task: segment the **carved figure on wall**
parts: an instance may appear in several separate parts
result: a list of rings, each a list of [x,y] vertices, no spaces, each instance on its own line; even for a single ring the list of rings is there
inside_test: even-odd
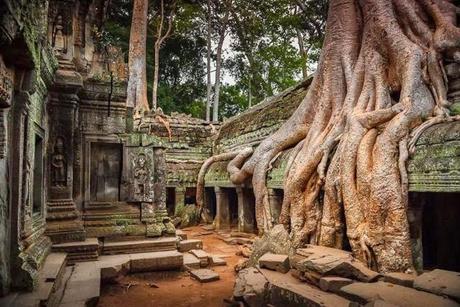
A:
[[[64,54],[67,53],[68,44],[67,43],[67,38],[65,34],[64,35],[65,29],[63,21],[63,16],[60,14],[55,17],[53,24],[52,33],[52,45],[56,51],[58,51]]]
[[[134,181],[135,191],[134,191],[136,199],[144,200],[145,197],[149,189],[148,185],[149,181],[149,170],[147,164],[147,159],[144,153],[140,153],[135,163],[134,172]]]
[[[63,187],[67,186],[67,163],[64,151],[64,141],[62,137],[58,137],[55,144],[54,151],[51,161],[52,171],[51,170],[52,180],[52,185],[56,187]]]

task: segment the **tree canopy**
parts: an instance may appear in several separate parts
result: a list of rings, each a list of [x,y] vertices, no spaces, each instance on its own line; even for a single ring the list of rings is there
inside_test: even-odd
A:
[[[216,53],[216,46],[219,39],[219,20],[228,11],[229,17],[222,57],[223,74],[220,92],[219,119],[230,117],[255,104],[299,82],[306,74],[314,71],[323,39],[327,7],[327,1],[293,0],[233,0],[226,4],[222,1],[211,0],[213,7],[211,19],[212,24],[211,47],[212,70],[215,71]],[[206,62],[207,44],[206,46],[208,13],[206,0],[177,0],[175,4],[175,13],[171,35],[162,43],[159,58],[158,106],[166,113],[177,112],[187,113],[204,119],[206,104],[206,79],[207,71]],[[129,40],[132,17],[133,4],[131,0],[111,0],[107,13],[107,18],[101,30],[103,44],[110,44],[120,47],[128,59]],[[157,33],[160,0],[150,0],[149,4],[146,60],[147,66],[147,83],[149,103],[152,96],[152,84],[155,58],[154,49]]]

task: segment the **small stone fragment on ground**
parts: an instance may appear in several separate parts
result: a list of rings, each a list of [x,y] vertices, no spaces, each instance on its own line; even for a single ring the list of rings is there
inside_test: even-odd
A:
[[[260,267],[269,269],[277,271],[282,273],[286,273],[288,272],[290,268],[289,259],[288,255],[282,255],[278,254],[266,253],[259,259],[259,263]]]
[[[190,271],[190,273],[191,277],[197,280],[202,283],[215,281],[218,280],[219,280],[219,276],[216,272],[209,269],[197,269],[199,270],[194,270]]]
[[[225,266],[227,264],[225,260],[217,256],[213,255],[211,257],[210,255],[211,265],[214,266]]]
[[[200,263],[201,267],[206,267],[209,263],[209,254],[204,251],[200,249],[194,249],[189,252],[200,260]]]
[[[424,273],[414,279],[414,288],[430,292],[435,294],[442,295],[446,295],[460,301],[460,272],[448,271],[446,270],[436,269],[432,271]]]

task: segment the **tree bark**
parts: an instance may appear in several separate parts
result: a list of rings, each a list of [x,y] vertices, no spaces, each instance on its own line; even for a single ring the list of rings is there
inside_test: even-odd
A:
[[[289,120],[284,123],[278,131],[263,141],[241,168],[231,168],[231,176],[237,184],[251,175],[256,199],[256,214],[259,231],[267,231],[271,228],[266,181],[266,173],[271,160],[282,150],[293,146],[284,181],[284,196],[281,220],[290,233],[295,247],[310,243],[341,248],[344,237],[348,240],[355,256],[381,272],[413,270],[412,255],[407,216],[407,175],[405,163],[412,131],[417,135],[418,127],[426,120],[434,122],[447,116],[446,82],[443,76],[443,57],[460,52],[460,30],[456,24],[458,9],[448,0],[330,0],[326,34],[317,71],[305,98]]]
[[[134,0],[133,7],[133,15],[130,33],[129,56],[129,64],[128,62],[129,71],[127,91],[127,107],[134,108],[136,114],[142,113],[149,110],[147,95],[146,55],[147,20],[148,4],[148,0]]]
[[[222,20],[219,21],[219,25],[220,29],[219,34],[219,39],[217,47],[216,56],[216,62],[215,83],[214,92],[213,113],[213,121],[218,123],[219,105],[220,94],[221,76],[222,52],[223,45],[225,40],[228,23],[230,12],[229,6],[231,6],[231,0],[226,5],[226,10],[225,15]]]
[[[173,23],[173,18],[175,2],[173,2],[172,7],[170,14],[168,18],[168,26],[166,31],[163,35],[163,28],[165,16],[164,7],[164,0],[161,0],[160,7],[160,22],[158,26],[157,33],[157,38],[154,45],[154,76],[152,88],[152,106],[153,110],[157,109],[159,75],[160,55],[160,50],[164,42],[171,34]]]
[[[208,13],[207,20],[207,85],[206,108],[206,121],[210,121],[211,117],[211,97],[212,93],[211,70],[211,48],[212,32],[211,15],[212,13],[211,0],[207,0],[207,15]]]

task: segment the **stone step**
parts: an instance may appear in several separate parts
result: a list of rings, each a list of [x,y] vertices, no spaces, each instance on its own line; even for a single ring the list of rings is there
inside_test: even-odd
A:
[[[184,253],[183,256],[184,266],[186,270],[199,269],[200,269],[201,265],[200,264],[200,260],[195,256],[189,253]]]
[[[209,254],[204,251],[200,249],[194,249],[189,252],[200,260],[200,263],[201,267],[205,267],[208,266],[209,262]]]
[[[132,241],[107,242],[103,244],[102,250],[102,254],[105,255],[126,254],[139,253],[151,252],[170,251],[177,250],[177,237],[164,237],[162,238],[156,238],[140,240]]]
[[[52,249],[55,252],[67,252],[67,259],[69,266],[76,262],[89,261],[97,260],[99,254],[99,250],[100,246],[97,238],[88,238],[84,241],[73,242],[58,244],[53,244]]]
[[[183,240],[179,242],[178,247],[179,251],[182,252],[187,252],[193,249],[202,249],[203,247],[203,245],[202,240],[192,239],[188,239],[190,240]]]
[[[66,253],[50,253],[46,259],[42,267],[39,271],[39,275],[37,287],[32,292],[24,293],[19,293],[9,297],[9,301],[0,301],[0,306],[23,307],[33,307],[40,306],[57,307],[60,299],[59,290],[65,282],[63,281],[66,270]]]
[[[46,216],[47,221],[64,220],[72,220],[78,218],[79,216],[78,212],[73,209],[70,209],[74,211],[64,211],[52,212],[48,212],[47,218]]]
[[[60,305],[60,307],[80,306],[95,305],[100,295],[101,274],[96,262],[87,262],[83,263],[79,263],[75,264],[73,272],[68,281]]]

